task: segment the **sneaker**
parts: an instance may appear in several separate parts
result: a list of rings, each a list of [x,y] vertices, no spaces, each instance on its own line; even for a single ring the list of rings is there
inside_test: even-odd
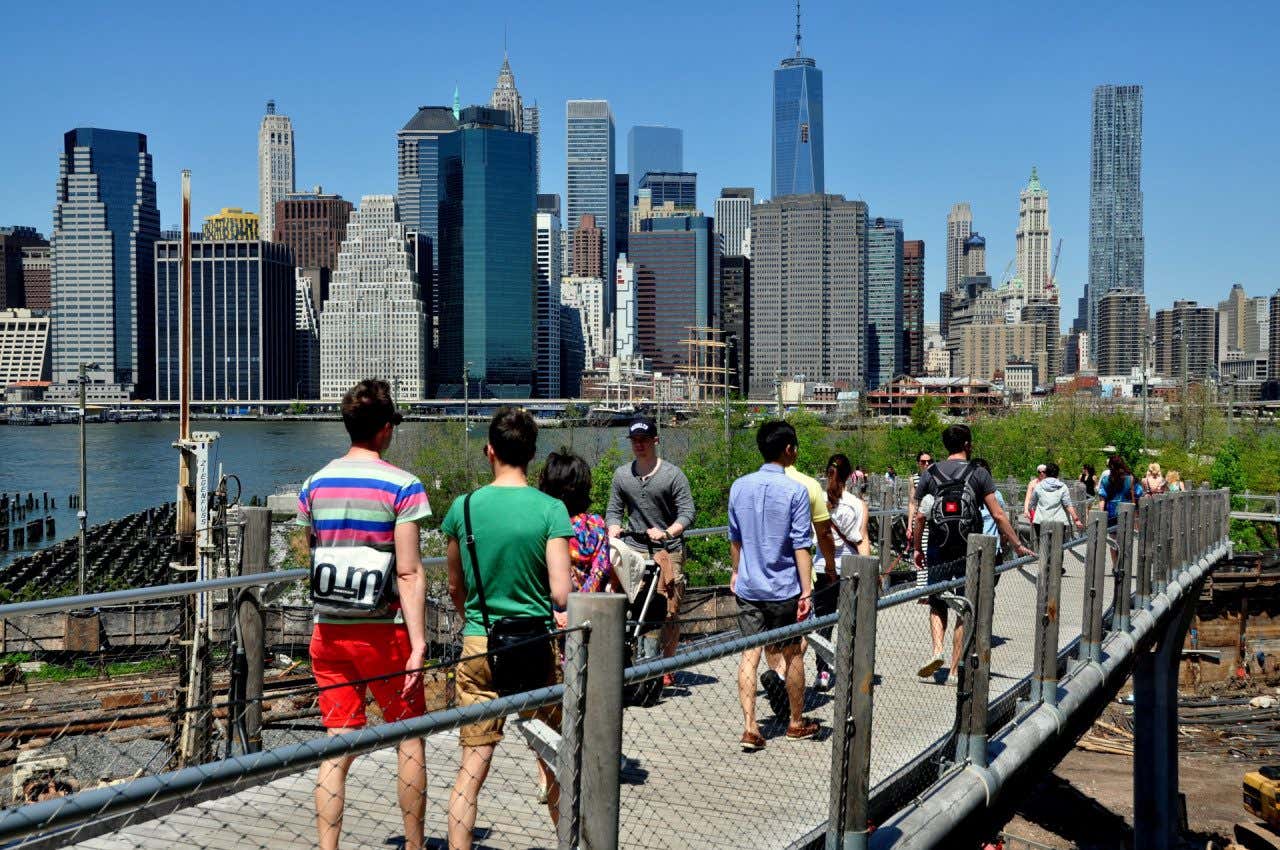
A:
[[[760,750],[766,746],[766,742],[763,736],[758,732],[744,732],[740,740],[740,745],[743,752],[752,752]]]
[[[803,717],[800,722],[796,724],[789,724],[786,733],[787,740],[795,741],[809,739],[813,738],[819,730],[820,725],[817,721]]]
[[[818,675],[816,687],[819,691],[827,691],[831,689],[834,683],[834,677],[829,671],[823,671]]]
[[[771,709],[777,717],[787,717],[789,713],[789,702],[784,682],[776,672],[770,669],[760,675],[760,681]]]
[[[933,676],[944,664],[942,653],[936,654],[919,669],[917,674],[919,678],[927,678]]]

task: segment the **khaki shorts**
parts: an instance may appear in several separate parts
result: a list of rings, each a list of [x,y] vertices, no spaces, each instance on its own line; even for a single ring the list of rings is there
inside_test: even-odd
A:
[[[686,551],[682,546],[680,550],[667,552],[670,562],[674,583],[673,593],[668,597],[668,617],[674,617],[678,615],[687,583],[687,578],[683,569]]]
[[[499,694],[494,690],[487,656],[487,636],[463,636],[462,655],[465,660],[458,665],[456,675],[457,698],[460,707],[496,699]],[[462,726],[460,730],[460,742],[463,747],[477,747],[495,744],[502,740],[505,716],[473,724]],[[526,712],[520,712],[520,717],[527,719],[534,718],[541,720],[553,729],[560,730],[562,710],[560,703]],[[558,657],[553,665],[553,679],[548,685],[559,683],[564,679]]]

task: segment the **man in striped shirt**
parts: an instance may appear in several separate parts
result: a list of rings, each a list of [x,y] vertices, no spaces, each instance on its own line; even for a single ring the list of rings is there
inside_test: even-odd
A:
[[[322,722],[331,736],[365,727],[365,687],[371,690],[387,723],[418,716],[425,712],[422,675],[425,653],[425,582],[422,569],[418,521],[431,514],[425,490],[419,479],[381,459],[400,420],[386,381],[365,379],[345,393],[341,406],[343,421],[352,441],[349,451],[311,476],[300,490],[297,523],[309,530],[309,545],[327,547],[361,546],[394,553],[396,578],[392,600],[368,617],[343,617],[317,612],[310,644],[312,667],[318,687]],[[421,850],[423,844],[426,779],[423,741],[419,737],[399,743],[398,798],[403,817],[406,850]],[[345,756],[324,761],[318,770],[315,799],[320,850],[336,850],[340,839],[347,773],[354,757]]]

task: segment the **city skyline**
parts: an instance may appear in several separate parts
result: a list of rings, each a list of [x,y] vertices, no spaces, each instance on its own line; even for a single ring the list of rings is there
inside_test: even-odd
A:
[[[969,201],[989,247],[988,268],[998,270],[1012,257],[1017,194],[1033,164],[1054,194],[1054,235],[1065,240],[1059,274],[1065,306],[1081,294],[1087,272],[1089,125],[1091,91],[1102,83],[1143,84],[1148,300],[1158,306],[1192,295],[1205,284],[1224,292],[1237,280],[1253,292],[1273,292],[1277,281],[1258,248],[1267,242],[1267,215],[1234,210],[1226,245],[1181,238],[1182,208],[1222,209],[1241,200],[1235,189],[1246,184],[1259,199],[1274,193],[1276,176],[1255,167],[1277,118],[1242,109],[1261,95],[1261,81],[1275,77],[1276,59],[1265,59],[1266,25],[1241,31],[1194,15],[1191,6],[1162,7],[1159,28],[1141,29],[1149,13],[1139,9],[1112,10],[1104,33],[1085,14],[1030,10],[1009,24],[933,5],[925,10],[926,26],[909,32],[920,54],[961,35],[980,57],[1014,38],[1039,38],[1050,76],[1009,81],[995,58],[973,58],[966,70],[967,88],[981,97],[958,97],[937,82],[938,59],[903,64],[890,89],[860,87],[865,66],[888,60],[908,25],[877,7],[854,16],[832,2],[805,4],[804,53],[816,58],[825,75],[826,189],[892,209],[905,220],[907,236],[942,246],[946,211],[954,202]],[[0,60],[13,79],[37,81],[43,95],[0,142],[0,222],[35,226],[49,236],[51,141],[72,126],[98,126],[146,133],[151,140],[164,225],[176,220],[178,170],[193,167],[196,218],[226,206],[257,207],[255,130],[267,97],[287,105],[297,133],[298,186],[322,184],[348,198],[395,190],[395,158],[386,141],[421,104],[447,104],[457,83],[464,103],[486,103],[502,56],[502,38],[493,15],[448,8],[441,23],[469,37],[444,41],[429,61],[409,73],[376,59],[351,79],[284,79],[233,15],[209,15],[209,30],[242,65],[195,111],[154,109],[157,95],[195,76],[210,48],[195,44],[165,79],[129,77],[110,69],[92,79],[48,68],[93,59],[105,28],[159,60],[176,55],[169,24],[150,19],[133,33],[107,18],[55,41],[18,37],[16,50]],[[636,124],[665,124],[685,129],[685,168],[699,173],[699,207],[709,210],[722,186],[754,186],[763,201],[769,184],[771,73],[792,48],[793,8],[784,2],[719,8],[714,2],[701,14],[678,12],[693,30],[657,47],[646,69],[689,51],[714,72],[701,82],[656,84],[654,78],[608,67],[585,82],[567,65],[547,61],[544,46],[556,28],[514,5],[496,11],[508,20],[510,58],[523,98],[542,105],[543,190],[564,194],[564,104],[568,98],[607,98],[616,115],[619,136]],[[332,29],[323,15],[306,15],[288,4],[267,13],[262,26],[289,21],[287,41],[305,43]],[[743,31],[721,44],[694,38],[701,22],[731,10]],[[943,254],[931,252],[926,267],[926,316],[935,320]],[[1019,133],[1000,132],[1014,103],[1044,104],[1036,121],[1018,123]],[[908,102],[924,118],[904,137],[889,118]],[[414,34],[364,22],[352,35],[375,31],[393,47]],[[18,32],[56,26],[44,9],[13,23]],[[620,16],[581,19],[582,35],[611,32]],[[963,117],[979,130],[962,139],[942,130]],[[854,58],[844,44],[850,37],[864,49]],[[365,96],[369,81],[394,80]],[[343,99],[348,86],[359,88],[360,98]]]

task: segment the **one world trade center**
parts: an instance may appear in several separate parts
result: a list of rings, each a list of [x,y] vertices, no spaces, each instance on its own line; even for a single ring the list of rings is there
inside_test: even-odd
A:
[[[777,198],[786,195],[824,193],[824,166],[822,73],[812,58],[802,56],[799,3],[796,4],[795,56],[784,58],[774,73],[773,88],[773,121],[771,198]]]

